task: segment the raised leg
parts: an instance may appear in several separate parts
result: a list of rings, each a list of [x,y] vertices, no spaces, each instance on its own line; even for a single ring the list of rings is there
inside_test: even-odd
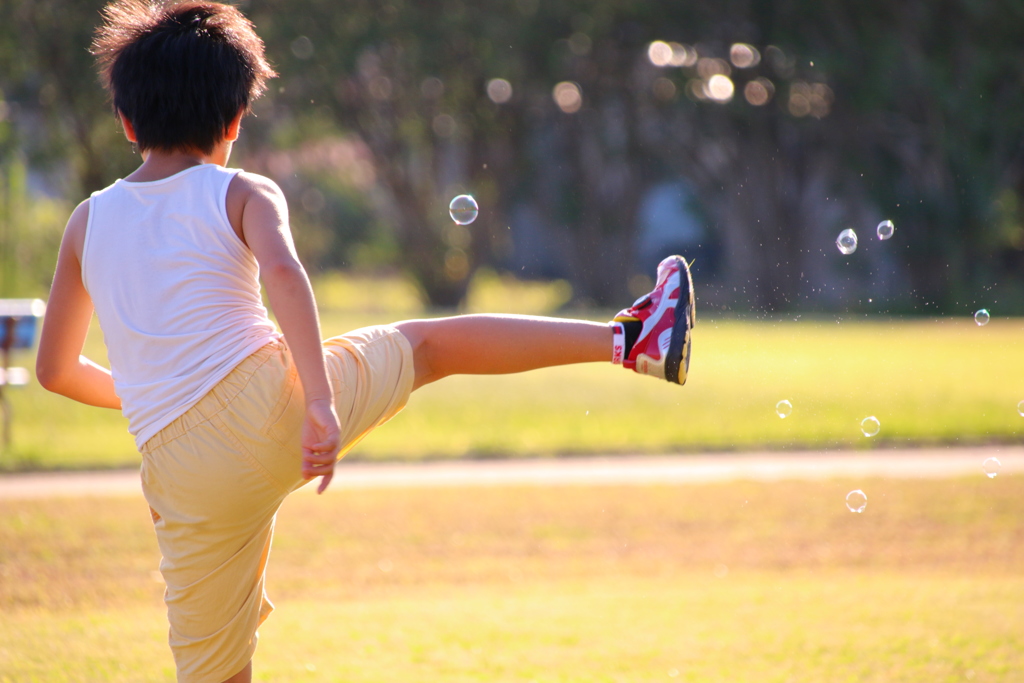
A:
[[[610,361],[612,349],[612,329],[605,323],[530,316],[481,314],[405,321],[395,325],[410,342],[414,350],[415,388],[453,374],[506,374],[559,365],[587,362]]]

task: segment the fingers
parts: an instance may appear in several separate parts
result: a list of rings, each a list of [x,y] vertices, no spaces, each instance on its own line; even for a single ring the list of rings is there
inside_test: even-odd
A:
[[[307,407],[307,412],[302,431],[302,473],[306,481],[318,477],[324,477],[318,488],[318,493],[322,493],[328,486],[333,476],[334,468],[340,448],[340,433],[337,416],[332,406],[313,403]]]
[[[338,449],[336,447],[323,450],[316,450],[303,448],[302,465],[302,472],[304,477],[308,480],[319,476],[323,476],[332,472],[336,462]]]
[[[303,459],[302,472],[305,479],[310,480],[319,476],[323,477],[317,489],[317,493],[321,494],[325,491],[333,477],[337,456],[338,448],[335,446],[323,451],[303,448]]]
[[[340,448],[340,438],[336,429],[319,430],[319,435],[312,429],[304,434],[302,440],[302,469],[304,477],[308,480],[318,476],[322,476],[332,471]],[[322,431],[327,431],[326,435]]]
[[[302,451],[303,461],[316,465],[321,465],[334,464],[339,450],[339,446],[336,440],[329,440],[324,442],[311,445],[307,445],[303,444]]]
[[[326,490],[332,480],[334,473],[333,467],[330,472],[324,475],[317,489],[317,494],[322,494]]]

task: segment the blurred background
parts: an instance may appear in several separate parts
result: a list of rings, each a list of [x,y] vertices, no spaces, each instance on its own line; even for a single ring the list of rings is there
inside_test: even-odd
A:
[[[806,455],[808,480],[643,485],[353,489],[336,476],[331,496],[293,496],[280,516],[269,576],[278,613],[262,627],[256,676],[273,681],[814,681],[1011,683],[1024,669],[1024,498],[1018,466],[1024,441],[1024,317],[1024,276],[1024,0],[250,0],[237,3],[255,23],[279,77],[247,118],[231,164],[271,176],[286,191],[300,254],[314,279],[325,334],[449,310],[571,314],[601,320],[648,289],[658,259],[676,251],[694,260],[698,313],[693,367],[684,389],[594,363],[500,377],[457,376],[415,392],[406,410],[346,457],[374,461],[769,450]],[[0,680],[173,681],[151,515],[138,497],[0,499]],[[47,296],[63,225],[75,204],[140,164],[114,118],[87,51],[103,0],[0,0],[0,297]],[[139,456],[121,414],[73,403],[32,384],[7,393],[15,414],[12,446],[0,452],[0,472],[139,467]],[[856,475],[818,480],[817,453],[871,449],[881,462],[906,462],[921,445],[977,460],[974,475],[917,480]],[[452,222],[448,202],[463,192],[477,197],[480,216],[466,227]],[[844,497],[857,490],[871,499],[864,514],[851,514]],[[835,241],[848,228],[860,236],[856,251],[844,256]],[[103,361],[102,334],[94,324],[85,355]],[[888,219],[896,226],[891,240],[878,240],[875,226]],[[35,365],[28,349],[15,362]]]
[[[399,275],[425,307],[463,308],[475,281],[494,277],[553,282],[557,306],[619,308],[649,287],[655,264],[666,254],[679,252],[694,260],[704,311],[745,314],[864,312],[897,315],[968,314],[983,306],[1000,316],[1024,312],[1024,3],[1008,0],[882,1],[797,0],[652,2],[616,0],[383,0],[251,0],[238,3],[256,25],[279,76],[248,117],[232,163],[274,178],[287,193],[300,252],[312,274]],[[141,163],[119,131],[87,50],[103,3],[98,0],[0,0],[0,297],[46,295],[64,222],[74,204]],[[455,225],[447,214],[448,201],[464,191],[477,197],[481,216],[470,226]],[[861,241],[854,256],[841,255],[834,242],[844,228],[856,229]],[[885,219],[895,223],[895,238],[879,242],[874,227]]]

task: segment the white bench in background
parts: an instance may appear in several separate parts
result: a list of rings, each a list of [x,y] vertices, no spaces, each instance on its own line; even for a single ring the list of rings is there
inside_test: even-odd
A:
[[[35,346],[37,334],[38,322],[45,313],[45,302],[38,299],[0,299],[0,407],[3,430],[2,444],[5,449],[9,447],[11,439],[11,408],[5,393],[7,387],[23,386],[29,383],[30,374],[27,368],[9,366],[11,351],[30,349]]]

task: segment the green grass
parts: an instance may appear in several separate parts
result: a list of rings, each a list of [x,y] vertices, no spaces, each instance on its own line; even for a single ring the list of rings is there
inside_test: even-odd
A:
[[[701,316],[696,329],[690,378],[684,389],[602,364],[557,368],[511,376],[452,377],[416,392],[406,410],[357,447],[349,457],[364,459],[406,459],[536,455],[590,452],[685,452],[709,449],[860,448],[901,445],[1009,442],[1020,440],[1024,424],[1015,407],[1024,397],[1024,319],[996,319],[980,328],[969,317],[938,320],[749,321]],[[14,447],[0,457],[0,470],[132,466],[139,461],[123,419],[113,412],[83,407],[32,386],[10,392],[15,415]],[[421,316],[413,290],[392,279],[381,285],[365,280],[331,279],[320,284],[324,334],[336,335],[359,326]],[[547,312],[565,298],[559,286],[504,282],[491,277],[470,296],[472,311],[497,311],[505,300],[511,312]],[[874,414],[882,424],[880,435],[868,440],[858,431],[861,419]],[[775,416],[775,404],[784,398],[793,403],[793,415],[783,420]],[[98,329],[86,348],[91,357],[105,358]],[[32,366],[34,359],[23,353],[14,362]],[[379,292],[382,298],[368,298],[366,292]]]
[[[354,491],[291,497],[280,516],[267,587],[278,608],[263,628],[255,661],[256,681],[368,682],[406,680],[449,682],[518,681],[826,681],[889,682],[1016,681],[1024,667],[1024,498],[1019,477],[979,477],[941,481],[842,480],[822,482],[736,483],[691,486],[564,487]],[[173,680],[151,522],[141,498],[108,498],[0,502],[0,681],[116,682]],[[859,516],[845,510],[842,496],[854,486],[869,492],[869,508]]]
[[[419,596],[377,598],[352,602],[284,601],[263,629],[255,662],[255,681],[375,683],[382,681],[419,680],[441,683],[471,682],[754,681],[846,681],[862,683],[985,681],[1015,681],[1022,665],[1019,615],[1007,615],[1005,607],[1024,600],[1024,583],[1020,579],[885,575],[780,576],[739,574],[720,581],[705,575],[678,575],[671,580],[620,578],[569,585],[544,583],[496,590],[441,590]],[[174,680],[161,609],[155,607],[68,613],[58,619],[37,613],[17,613],[0,625],[5,647],[0,652],[0,681],[165,682]]]

